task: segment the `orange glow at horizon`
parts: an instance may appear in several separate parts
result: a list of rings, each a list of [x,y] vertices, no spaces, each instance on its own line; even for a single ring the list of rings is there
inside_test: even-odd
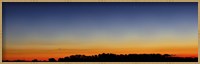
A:
[[[11,49],[7,50],[4,52],[3,53],[3,60],[18,60],[16,59],[25,60],[29,60],[29,61],[34,59],[43,60],[48,60],[48,58],[56,58],[54,59],[62,58],[68,56],[77,54],[86,55],[92,55],[104,53],[108,53],[121,54],[171,54],[176,56],[177,57],[198,57],[198,48],[195,48],[191,47],[189,48],[172,48],[174,49],[168,48],[152,49],[130,49],[126,48],[122,49],[48,49],[50,50],[46,49],[41,50],[35,49]]]

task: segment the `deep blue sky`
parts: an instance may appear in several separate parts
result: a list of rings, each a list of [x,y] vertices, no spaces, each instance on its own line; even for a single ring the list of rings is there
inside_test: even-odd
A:
[[[54,45],[61,42],[67,44],[72,41],[76,40],[80,43],[85,42],[90,42],[95,43],[93,42],[105,40],[107,43],[111,41],[125,43],[128,38],[132,38],[139,42],[143,42],[143,43],[151,41],[157,43],[161,41],[156,41],[160,38],[172,38],[172,40],[184,40],[197,38],[198,29],[198,23],[197,12],[198,10],[197,3],[190,2],[186,3],[7,3],[3,2],[3,36],[5,39],[6,43],[11,44],[19,44],[21,45],[27,43],[36,43],[45,44],[50,43]],[[177,41],[172,42],[170,41],[171,44],[175,42],[178,43]],[[186,45],[190,42],[185,42]],[[182,41],[181,43],[185,44]]]

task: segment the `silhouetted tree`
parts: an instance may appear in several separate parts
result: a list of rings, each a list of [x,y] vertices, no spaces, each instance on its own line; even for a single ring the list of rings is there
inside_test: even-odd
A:
[[[55,62],[57,61],[53,58],[49,58],[49,62]]]
[[[58,62],[198,62],[198,57],[175,57],[174,55],[166,54],[118,54],[120,55],[109,53],[103,53],[101,54],[88,56],[82,55],[73,55],[66,57],[62,58],[58,58]],[[3,62],[27,62],[29,61],[21,60],[17,60],[11,61],[7,60],[3,60]],[[49,58],[48,61],[51,62],[55,62],[57,61],[53,58]],[[33,59],[32,62],[47,62],[45,61],[40,61],[36,59]]]
[[[169,57],[173,55],[166,54],[162,55],[165,57]]]
[[[60,62],[64,62],[64,58],[59,58],[58,61]]]
[[[37,59],[33,59],[32,62],[38,62],[38,60]]]
[[[14,60],[14,62],[25,62],[25,60]]]

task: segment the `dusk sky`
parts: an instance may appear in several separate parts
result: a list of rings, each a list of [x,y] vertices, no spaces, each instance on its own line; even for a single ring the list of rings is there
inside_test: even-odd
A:
[[[121,54],[136,53],[165,53],[174,54],[180,56],[198,56],[198,10],[197,3],[188,3],[3,3],[3,59],[8,59],[12,60],[17,59],[28,59],[28,60],[36,58],[45,59],[49,58],[50,56],[61,57],[70,55],[75,54],[86,54],[86,55],[102,53],[117,53]]]

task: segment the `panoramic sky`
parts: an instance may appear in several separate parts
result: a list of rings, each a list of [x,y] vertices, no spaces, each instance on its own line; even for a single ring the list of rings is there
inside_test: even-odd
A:
[[[46,60],[51,57],[57,58],[77,54],[82,54],[89,55],[103,53],[112,53],[121,54],[138,53],[136,54],[145,53],[151,53],[172,54],[183,57],[194,57],[198,55],[198,32],[197,3],[188,3],[3,3],[3,60],[8,60],[23,59],[28,60],[37,59]]]

